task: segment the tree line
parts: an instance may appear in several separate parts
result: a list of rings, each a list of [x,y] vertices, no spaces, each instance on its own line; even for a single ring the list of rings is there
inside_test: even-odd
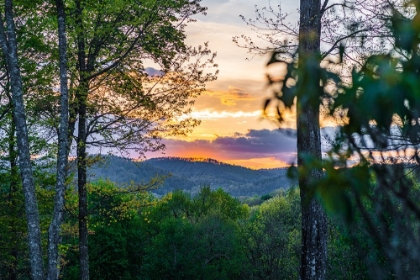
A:
[[[119,187],[110,181],[100,180],[87,185],[90,217],[88,226],[90,259],[89,257],[90,279],[235,279],[242,277],[249,279],[294,279],[298,278],[301,233],[300,228],[301,213],[299,191],[295,188],[285,191],[281,190],[271,198],[261,204],[251,207],[226,193],[222,189],[212,190],[206,185],[194,196],[181,191],[176,191],[158,199],[146,191],[141,192]],[[23,200],[15,201],[14,208],[10,209],[10,203],[4,199],[0,206],[3,237],[1,247],[8,250],[1,250],[0,273],[3,279],[30,279],[29,255],[25,240],[27,233],[23,216]],[[337,220],[330,219],[330,224],[328,253],[333,257],[328,264],[329,279],[369,279],[369,271],[350,241],[350,236]],[[77,194],[74,190],[66,190],[66,205],[61,235],[62,241],[59,248],[60,258],[60,277],[67,279],[79,279],[78,241]],[[53,205],[50,199],[54,196],[54,190],[38,189],[41,225],[42,232],[46,232]],[[377,257],[370,251],[364,253],[365,258]],[[358,241],[366,243],[366,239],[361,236]],[[49,244],[43,242],[43,250]],[[22,195],[22,189],[17,193]]]
[[[161,136],[185,134],[200,121],[190,118],[177,121],[175,117],[190,112],[193,99],[203,91],[207,82],[215,79],[216,71],[203,70],[210,67],[217,67],[213,60],[215,54],[211,53],[206,43],[202,46],[192,47],[185,44],[185,27],[192,15],[205,12],[206,8],[200,6],[198,1],[61,1],[8,1],[3,2],[0,15],[1,79],[0,107],[2,168],[5,172],[10,174],[8,184],[12,194],[22,185],[27,225],[30,267],[33,279],[57,279],[60,273],[60,256],[59,252],[60,234],[64,208],[64,194],[68,184],[68,159],[73,151],[77,160],[80,279],[89,279],[87,177],[88,149],[92,147],[109,148],[123,151],[134,150],[140,153],[164,148],[160,142]],[[56,191],[48,235],[48,248],[42,248],[45,236],[41,230],[42,221],[36,193],[36,171],[38,167],[32,160],[35,155],[44,168],[56,168],[57,174],[49,183]],[[149,75],[146,70],[146,60],[159,69],[159,75]],[[43,249],[48,252],[47,269],[44,265]]]

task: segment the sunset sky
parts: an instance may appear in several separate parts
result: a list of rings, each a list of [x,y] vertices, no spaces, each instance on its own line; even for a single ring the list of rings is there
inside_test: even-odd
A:
[[[202,5],[208,7],[207,15],[195,16],[196,22],[190,24],[187,28],[187,43],[196,46],[208,41],[210,49],[217,52],[216,62],[219,66],[219,73],[217,81],[207,84],[207,90],[197,99],[193,109],[192,117],[202,120],[201,125],[195,128],[193,132],[185,138],[173,139],[164,139],[167,149],[163,152],[147,153],[147,158],[166,156],[189,157],[208,157],[229,163],[254,168],[264,168],[283,167],[294,161],[296,154],[296,142],[293,136],[293,130],[295,123],[292,116],[280,129],[275,123],[262,119],[261,112],[263,101],[270,93],[265,87],[265,80],[267,56],[252,56],[244,49],[237,47],[232,41],[232,37],[244,34],[255,37],[256,33],[242,21],[239,15],[255,19],[255,5],[261,8],[269,5],[269,0],[203,0]],[[292,0],[282,0],[282,9],[290,14],[290,21],[295,22],[298,15],[298,1]],[[275,8],[277,3],[271,1]]]

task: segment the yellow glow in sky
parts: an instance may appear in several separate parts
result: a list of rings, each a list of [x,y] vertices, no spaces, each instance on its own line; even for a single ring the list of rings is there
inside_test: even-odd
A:
[[[272,94],[266,86],[266,74],[267,70],[265,66],[269,56],[254,56],[249,54],[246,49],[237,47],[232,41],[232,37],[243,35],[256,37],[255,31],[251,30],[240,18],[240,14],[250,17],[254,17],[255,5],[262,7],[270,3],[266,0],[256,0],[251,2],[235,0],[205,0],[200,3],[208,7],[207,16],[198,16],[196,22],[189,24],[186,28],[187,36],[186,43],[195,46],[201,45],[208,40],[210,50],[218,52],[215,61],[219,66],[218,80],[207,84],[207,90],[197,98],[189,116],[181,116],[180,119],[191,117],[201,120],[201,125],[195,128],[191,134],[182,138],[178,137],[166,140],[165,156],[198,157],[213,158],[220,161],[252,168],[273,168],[286,166],[295,156],[295,148],[288,136],[278,135],[278,148],[276,140],[268,137],[277,137],[275,131],[278,127],[277,123],[262,119],[262,111],[264,100]],[[291,17],[292,22],[297,16],[296,10],[298,3],[293,0],[284,0],[283,10],[295,12],[295,17]],[[282,127],[294,128],[296,123],[292,112],[285,115],[286,121]],[[160,157],[161,153],[157,152],[152,154],[147,154],[148,157]],[[282,143],[283,137],[288,145]],[[263,141],[267,136],[267,144]],[[265,43],[258,40],[254,42]]]

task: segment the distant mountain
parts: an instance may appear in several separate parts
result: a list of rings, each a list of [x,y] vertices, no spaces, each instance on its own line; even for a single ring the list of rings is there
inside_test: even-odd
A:
[[[223,163],[213,159],[189,158],[173,158],[169,157],[155,158],[140,162],[134,162],[129,159],[115,156],[106,156],[104,163],[97,164],[88,170],[90,179],[106,178],[111,180],[120,184],[127,184],[133,181],[136,183],[146,183],[158,175],[169,176],[161,188],[152,191],[161,195],[176,189],[181,189],[195,193],[202,185],[210,185],[213,189],[221,187],[232,195],[237,196],[245,196],[262,195],[267,194],[279,188],[287,188],[295,184],[286,177],[286,169],[282,168],[274,169],[267,169],[255,170],[239,166]]]

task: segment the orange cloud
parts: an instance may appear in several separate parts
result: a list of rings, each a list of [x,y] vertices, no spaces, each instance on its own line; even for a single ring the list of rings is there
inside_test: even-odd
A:
[[[178,118],[181,120],[189,118],[195,118],[201,120],[211,120],[227,118],[233,118],[252,117],[258,117],[262,115],[262,114],[261,110],[259,110],[251,112],[242,112],[244,111],[229,112],[223,111],[219,112],[211,110],[203,110],[199,111],[194,111],[188,114],[183,115]]]
[[[232,106],[237,105],[237,102],[250,101],[254,101],[260,99],[260,97],[253,95],[246,90],[245,89],[229,85],[227,90],[209,90],[204,93],[204,95],[205,95],[219,99],[221,104],[227,106]]]
[[[165,155],[175,157],[194,157],[213,158],[223,162],[254,168],[264,168],[283,167],[294,161],[296,157],[296,142],[294,130],[289,129],[275,130],[261,129],[263,130],[249,130],[245,133],[235,133],[230,136],[218,136],[211,140],[200,140],[188,141],[172,139],[164,139],[163,141],[166,146]],[[147,153],[147,157],[158,157],[162,155]]]
[[[296,161],[296,129],[261,129],[259,130],[251,129],[244,133],[238,132],[226,136],[214,135],[208,135],[207,139],[194,139],[190,141],[179,139],[163,139],[163,142],[166,146],[165,155],[177,157],[195,157],[212,158],[224,162],[256,169],[263,168],[272,168],[285,167]],[[330,144],[329,139],[333,139],[338,128],[332,127],[326,127],[321,129],[322,149],[325,152],[330,149]],[[160,157],[161,153],[147,153],[147,157]]]

